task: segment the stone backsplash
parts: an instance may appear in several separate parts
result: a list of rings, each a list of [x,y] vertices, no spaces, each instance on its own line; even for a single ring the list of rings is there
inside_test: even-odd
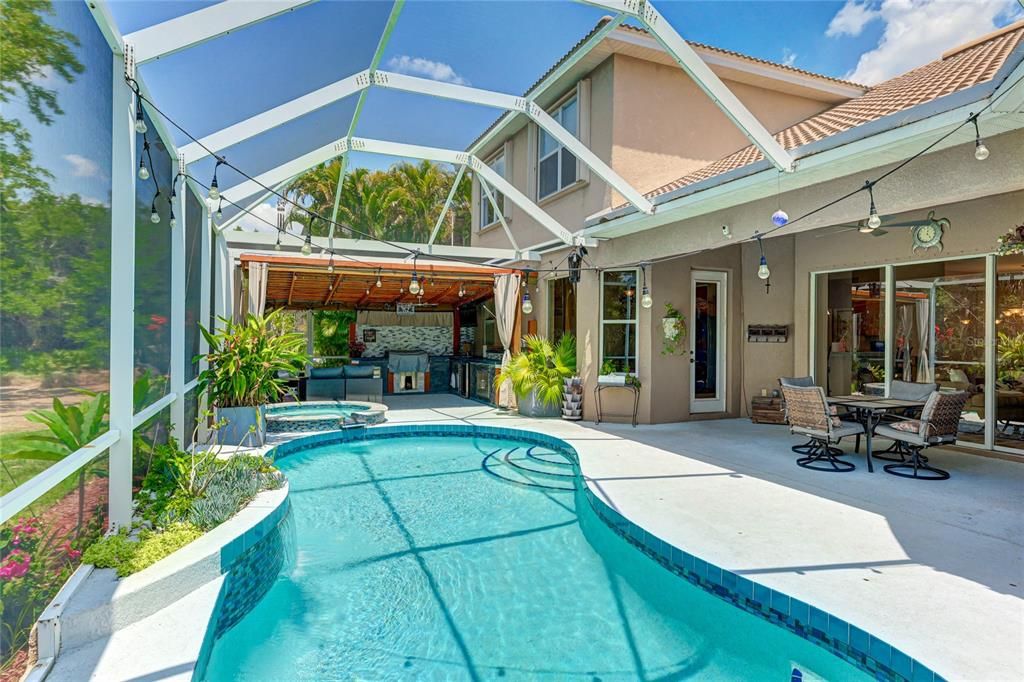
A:
[[[377,339],[373,342],[366,342],[366,349],[363,353],[364,357],[384,357],[387,351],[423,351],[430,355],[450,355],[454,352],[452,346],[453,336],[451,327],[403,326],[379,326],[357,325],[356,331],[357,339],[364,340],[364,331],[374,331]]]

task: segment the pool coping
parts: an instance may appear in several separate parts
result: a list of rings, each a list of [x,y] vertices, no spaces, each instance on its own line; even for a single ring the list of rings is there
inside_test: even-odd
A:
[[[70,589],[61,591],[39,618],[39,661],[30,673],[28,680],[43,680],[53,667],[59,665],[61,654],[70,654],[132,626],[170,607],[231,571],[239,557],[268,538],[284,519],[290,509],[289,484],[285,478],[282,487],[260,492],[249,504],[228,520],[171,554],[137,573],[118,579],[114,569],[97,569],[91,565],[80,565],[67,584]],[[206,640],[215,624],[212,620],[202,625]],[[200,648],[194,660],[198,663],[202,652]]]
[[[780,591],[772,589],[705,560],[654,535],[605,502],[582,471],[577,450],[565,440],[527,429],[463,424],[413,424],[380,426],[354,431],[335,431],[301,437],[279,444],[274,448],[275,456],[280,457],[334,443],[354,442],[380,438],[434,435],[507,437],[561,450],[572,456],[577,483],[582,483],[588,502],[605,524],[652,559],[697,587],[823,648],[878,680],[897,680],[939,682],[945,679],[923,663],[848,621]]]

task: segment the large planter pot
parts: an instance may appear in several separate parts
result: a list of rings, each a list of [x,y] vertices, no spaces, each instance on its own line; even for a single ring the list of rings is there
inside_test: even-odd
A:
[[[265,443],[266,431],[266,422],[263,405],[259,407],[241,407],[215,408],[215,417],[216,421],[226,420],[226,424],[216,431],[218,444],[233,446],[258,447]],[[250,433],[251,428],[255,428],[254,432]]]
[[[538,418],[561,417],[561,405],[557,402],[552,405],[545,404],[540,401],[537,396],[535,388],[527,394],[517,396],[518,402],[518,411],[520,415],[533,418]]]

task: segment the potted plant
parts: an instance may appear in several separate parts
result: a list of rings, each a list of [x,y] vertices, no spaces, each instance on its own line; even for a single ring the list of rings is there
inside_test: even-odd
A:
[[[612,360],[605,359],[602,363],[598,379],[598,384],[609,385],[625,385],[627,373],[618,371],[616,364]]]
[[[219,318],[222,328],[213,333],[200,324],[200,329],[209,344],[209,353],[205,356],[210,366],[198,376],[198,390],[208,392],[209,404],[214,407],[217,421],[225,421],[224,427],[217,430],[218,443],[263,445],[265,436],[264,404],[279,401],[288,391],[287,374],[300,372],[310,360],[305,352],[305,339],[300,333],[282,330],[279,309],[261,317],[250,314],[242,321],[237,323],[225,318]]]
[[[683,352],[683,341],[686,339],[687,333],[685,318],[682,313],[675,308],[672,303],[666,302],[665,307],[665,313],[662,319],[663,335],[663,355],[671,355]]]
[[[570,334],[564,334],[556,345],[541,336],[529,335],[523,338],[524,350],[514,355],[502,374],[511,381],[518,400],[518,410],[521,415],[529,417],[555,417],[560,415],[566,378],[572,377],[576,370],[576,339]]]
[[[362,341],[355,340],[349,344],[349,358],[361,358],[366,349],[366,345]]]

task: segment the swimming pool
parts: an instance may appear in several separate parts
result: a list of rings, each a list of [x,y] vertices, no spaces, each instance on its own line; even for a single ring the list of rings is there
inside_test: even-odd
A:
[[[365,679],[640,679],[789,680],[795,667],[805,679],[869,679],[864,673],[809,641],[739,609],[677,576],[630,544],[597,516],[559,451],[517,438],[424,433],[413,437],[373,438],[318,446],[281,457],[277,463],[290,479],[296,553],[255,608],[214,644],[205,673],[206,680]],[[513,485],[495,476],[546,487]],[[493,475],[480,466],[485,457]]]
[[[386,420],[387,407],[381,404],[356,401],[312,401],[296,403],[280,403],[266,407],[267,431],[272,432],[297,432],[338,430],[346,420],[369,424],[379,424]]]

